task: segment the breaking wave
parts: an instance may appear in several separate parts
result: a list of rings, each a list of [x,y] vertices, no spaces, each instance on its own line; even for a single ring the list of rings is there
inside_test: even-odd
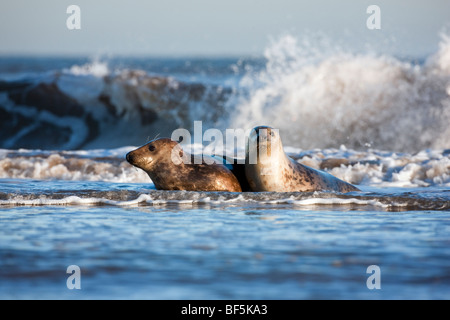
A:
[[[280,129],[285,145],[307,149],[318,148],[338,148],[341,144],[353,149],[375,148],[394,151],[415,152],[426,149],[450,149],[450,39],[443,34],[438,52],[419,64],[389,56],[370,54],[355,54],[335,49],[334,45],[302,41],[291,36],[285,36],[274,42],[265,50],[264,60],[212,61],[208,68],[186,64],[167,73],[154,67],[142,68],[112,68],[105,62],[95,62],[33,73],[22,73],[13,77],[2,74],[0,82],[0,149],[50,149],[65,150],[103,148],[115,148],[127,145],[140,145],[157,135],[168,136],[177,128],[192,130],[194,121],[203,121],[203,128],[249,128],[255,125],[270,125]],[[214,70],[222,74],[215,78]]]
[[[328,44],[300,44],[298,40],[290,36],[286,36],[273,43],[265,52],[267,63],[266,68],[254,74],[247,75],[242,82],[249,89],[248,97],[240,98],[232,122],[234,126],[266,124],[279,128],[288,145],[297,146],[307,149],[333,147],[343,144],[352,148],[367,148],[367,146],[385,150],[416,151],[428,148],[448,148],[450,141],[450,45],[450,38],[443,34],[439,51],[430,57],[421,65],[403,61],[390,56],[369,54],[352,54],[330,48]]]
[[[2,128],[0,135],[0,147],[11,149],[23,148],[34,149],[51,149],[68,150],[99,147],[107,148],[144,143],[149,136],[159,134],[170,135],[173,130],[179,127],[191,128],[193,121],[198,120],[200,115],[208,123],[213,123],[224,114],[223,105],[229,92],[220,88],[198,84],[184,83],[168,77],[152,76],[141,70],[125,70],[110,72],[105,64],[89,64],[81,67],[75,66],[61,72],[50,72],[35,78],[16,81],[0,81],[0,120]]]

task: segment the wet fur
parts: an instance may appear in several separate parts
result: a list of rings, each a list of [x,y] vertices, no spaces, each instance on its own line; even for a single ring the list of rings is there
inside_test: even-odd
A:
[[[225,165],[218,163],[208,164],[203,161],[199,164],[194,164],[193,160],[189,165],[182,162],[188,157],[192,160],[195,158],[184,152],[178,143],[168,138],[161,138],[152,141],[141,147],[128,153],[126,157],[128,162],[133,165],[144,170],[149,176],[158,190],[175,190],[198,191],[218,191],[241,192],[241,187],[237,179],[229,169]],[[149,146],[154,146],[156,150],[150,151]],[[174,156],[177,163],[173,161],[172,154]]]
[[[267,149],[268,155],[272,155],[276,151],[280,153],[268,163],[275,163],[274,170],[269,174],[263,174],[267,168],[261,161],[259,139],[258,140],[258,159],[257,164],[249,164],[248,153],[248,145],[245,164],[238,164],[236,160],[225,157],[214,157],[216,163],[206,164],[202,156],[200,165],[194,162],[196,156],[185,153],[177,142],[167,138],[156,139],[139,148],[128,153],[126,157],[129,163],[144,170],[149,176],[158,190],[216,191],[228,191],[232,192],[251,191],[291,192],[330,191],[343,192],[360,191],[356,187],[325,172],[308,167],[293,160],[284,153],[279,135],[272,135],[267,137],[266,145],[263,140],[263,147]],[[259,130],[263,129],[270,131],[271,127],[257,127],[253,129],[252,134],[259,134]],[[179,164],[175,164],[172,157],[174,155]],[[183,163],[186,159],[190,159],[190,164]],[[155,147],[154,152],[149,149],[150,145]]]
[[[281,139],[276,132],[272,133],[273,128],[262,126],[253,129],[250,135],[248,142],[249,143],[256,139],[258,153],[256,164],[249,164],[249,145],[247,145],[247,151],[245,171],[248,182],[252,191],[292,192],[325,191],[347,192],[358,191],[356,187],[325,172],[314,169],[296,162],[285,154],[282,145]],[[266,130],[267,135],[260,141],[259,136],[261,130]],[[269,159],[261,157],[261,154],[271,157]],[[261,153],[263,149],[266,153]]]

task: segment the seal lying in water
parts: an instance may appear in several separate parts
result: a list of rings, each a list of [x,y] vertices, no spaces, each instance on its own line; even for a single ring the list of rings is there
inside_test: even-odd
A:
[[[266,126],[259,126],[251,130],[247,143],[246,152],[245,173],[249,186],[252,191],[292,192],[298,191],[302,192],[313,191],[330,191],[343,192],[360,191],[356,187],[325,172],[314,169],[296,162],[285,154],[280,136],[278,131]]]
[[[199,191],[218,191],[241,192],[241,187],[235,175],[224,165],[220,163],[206,164],[203,158],[200,164],[195,164],[195,161],[190,161],[195,157],[184,152],[179,143],[168,138],[160,138],[151,141],[145,145],[128,153],[125,157],[129,163],[144,170],[149,176],[158,190],[176,190]]]
[[[206,163],[203,156],[200,161],[194,161],[196,156],[185,153],[179,143],[168,138],[162,138],[156,139],[139,148],[128,153],[125,157],[129,163],[144,170],[149,176],[158,190],[216,191],[228,191],[233,192],[250,191],[259,192],[263,191],[280,192],[287,192],[330,191],[343,192],[360,191],[356,187],[325,172],[314,169],[296,162],[285,154],[278,131],[266,126],[261,126],[252,129],[247,142],[245,164],[236,164],[235,160],[227,157],[215,158],[213,162]]]

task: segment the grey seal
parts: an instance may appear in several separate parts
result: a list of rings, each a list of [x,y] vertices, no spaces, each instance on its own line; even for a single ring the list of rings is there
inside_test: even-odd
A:
[[[346,193],[344,192],[359,191],[359,189],[349,183],[339,179],[328,173],[308,167],[295,161],[285,154],[279,132],[268,126],[258,126],[251,130],[247,143],[246,151],[245,174],[251,191],[258,192],[262,191],[281,192],[289,192],[332,191]]]
[[[202,156],[202,161],[197,165],[195,161],[191,161],[196,157],[183,151],[181,145],[177,142],[168,138],[160,138],[151,141],[144,145],[130,152],[126,156],[126,160],[131,164],[145,171],[149,176],[158,190],[175,190],[198,191],[218,191],[241,192],[242,189],[236,177],[224,164],[216,162],[212,163],[206,163]]]

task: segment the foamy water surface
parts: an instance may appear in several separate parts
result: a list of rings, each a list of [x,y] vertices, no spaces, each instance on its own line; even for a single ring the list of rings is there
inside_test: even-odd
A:
[[[287,36],[275,40],[259,59],[147,59],[141,58],[92,60],[73,58],[0,58],[0,298],[39,299],[45,298],[256,299],[448,299],[450,290],[450,63],[449,37],[444,34],[437,52],[418,61],[371,53],[355,53]],[[157,136],[168,136],[178,127],[192,131],[193,121],[202,121],[203,129],[249,128],[255,125],[269,125],[280,130],[286,153],[300,163],[323,170],[358,186],[362,191],[345,194],[329,192],[293,193],[252,193],[158,191],[144,172],[129,165],[124,158],[127,152]],[[368,290],[366,269],[372,265],[380,266],[381,290]],[[70,264],[81,268],[81,290],[69,290],[66,284]],[[202,147],[192,142],[185,146],[201,153]],[[243,149],[225,151],[243,156]]]
[[[251,193],[157,191],[147,175],[125,163],[122,157],[131,147],[109,150],[75,151],[3,150],[1,159],[0,200],[0,266],[0,298],[25,298],[88,299],[92,298],[207,299],[398,299],[448,299],[450,290],[449,274],[450,194],[448,186],[448,154],[444,151],[424,151],[414,155],[371,150],[363,152],[346,149],[301,150],[287,147],[288,153],[299,161],[354,181],[362,191],[343,194],[328,192],[294,193]],[[82,273],[82,290],[69,290],[66,285],[68,265],[78,265]],[[381,268],[382,290],[369,290],[366,285],[369,265],[377,265]]]

